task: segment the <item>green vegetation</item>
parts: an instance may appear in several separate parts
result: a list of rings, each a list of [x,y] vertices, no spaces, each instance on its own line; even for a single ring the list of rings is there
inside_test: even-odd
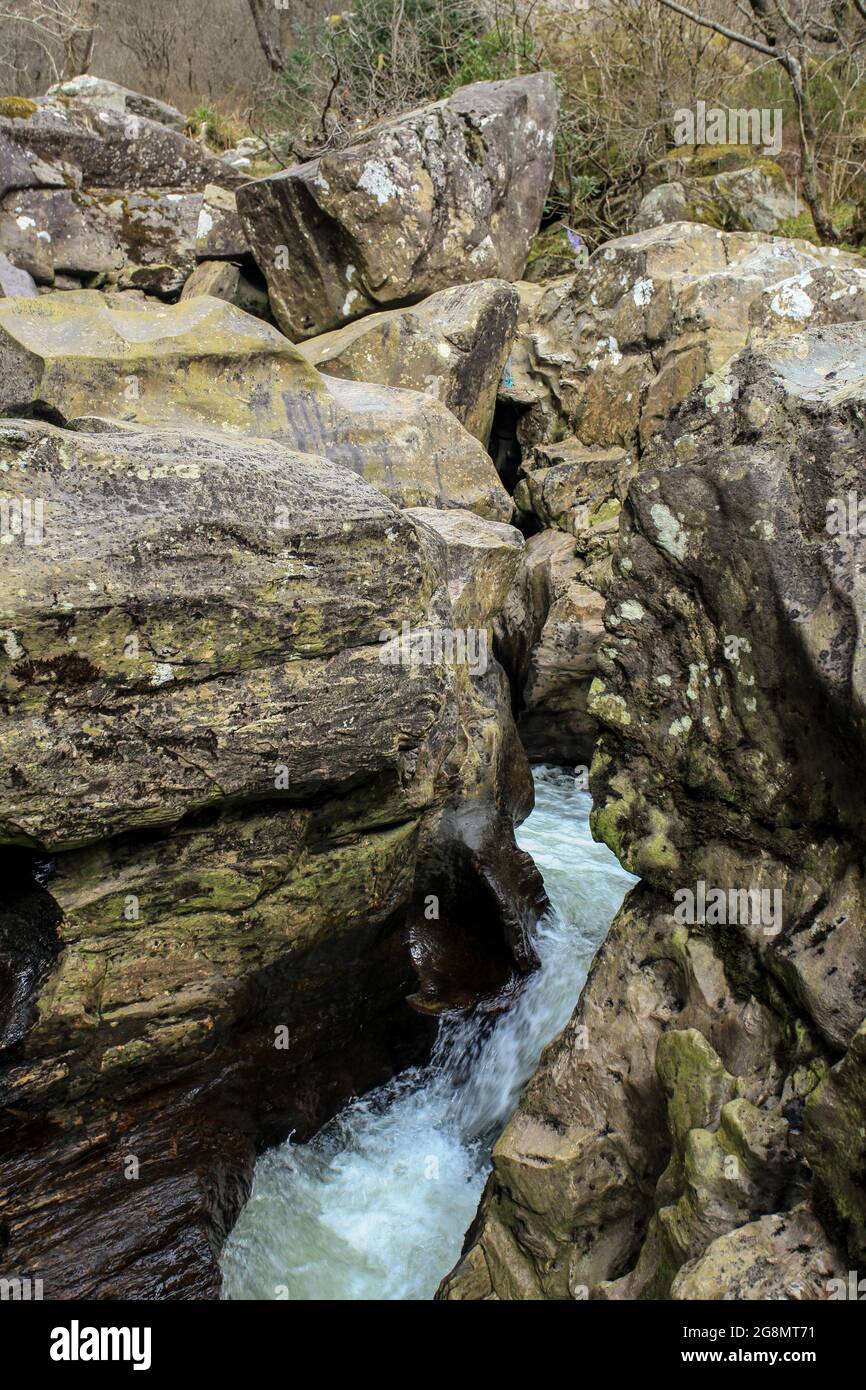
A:
[[[788,179],[797,180],[802,172],[796,108],[790,82],[778,63],[754,60],[756,56],[650,0],[599,0],[588,9],[555,9],[544,1],[528,8],[516,0],[422,0],[359,0],[350,11],[334,14],[297,32],[279,78],[273,115],[282,132],[274,144],[287,159],[305,158],[348,141],[363,126],[451,93],[459,86],[547,68],[556,78],[561,102],[555,168],[545,219],[580,228],[591,245],[624,231],[645,189],[659,180],[659,162],[678,152],[674,142],[675,112],[680,108],[693,109],[699,99],[721,108],[781,110],[784,139],[779,161]],[[818,180],[827,206],[835,211],[838,232],[857,245],[866,239],[866,88],[859,46],[806,55],[804,89],[815,124],[813,141]],[[758,149],[706,147],[706,175],[759,158]],[[815,240],[814,224],[808,216],[799,232]]]

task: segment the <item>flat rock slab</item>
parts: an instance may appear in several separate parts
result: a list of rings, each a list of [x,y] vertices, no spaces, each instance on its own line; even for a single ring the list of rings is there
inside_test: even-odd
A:
[[[95,290],[45,295],[36,300],[0,300],[0,411],[27,414],[37,400],[67,421],[103,417],[126,422],[218,430],[228,437],[270,438],[299,450],[324,456],[361,475],[400,506],[463,507],[498,521],[509,521],[514,508],[489,455],[442,404],[418,392],[324,377],[276,329],[221,300],[203,296],[145,311],[138,304],[116,308]]]
[[[201,189],[212,183],[234,188],[244,177],[185,135],[149,117],[70,97],[47,97],[32,101],[20,100],[17,114],[7,115],[0,106],[0,196],[14,189],[54,186],[69,182],[90,187]]]

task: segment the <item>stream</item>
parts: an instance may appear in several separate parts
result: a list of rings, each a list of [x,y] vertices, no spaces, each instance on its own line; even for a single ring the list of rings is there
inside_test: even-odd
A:
[[[351,1300],[427,1300],[457,1260],[490,1168],[490,1152],[544,1046],[564,1026],[574,1008],[594,954],[633,879],[605,846],[593,842],[589,829],[590,795],[576,790],[571,775],[556,767],[535,768],[536,806],[516,837],[540,867],[553,908],[537,932],[540,969],[528,979],[512,1007],[492,1023],[475,1017],[443,1020],[429,1064],[409,1069],[348,1106],[307,1144],[284,1143],[258,1159],[250,1198],[228,1240],[223,1255],[224,1297],[232,1299]]]

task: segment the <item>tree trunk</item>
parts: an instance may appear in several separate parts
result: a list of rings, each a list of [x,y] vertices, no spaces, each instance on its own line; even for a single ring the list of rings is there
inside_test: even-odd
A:
[[[286,61],[281,52],[278,40],[270,31],[266,14],[272,15],[276,13],[273,0],[249,0],[250,8],[261,48],[271,71],[277,74],[282,74],[286,68]]]
[[[811,103],[803,79],[802,63],[790,53],[781,60],[792,86],[798,117],[798,126],[802,163],[802,179],[804,196],[811,213],[817,234],[822,244],[837,244],[841,238],[826,207],[820,184],[815,155],[816,133]]]

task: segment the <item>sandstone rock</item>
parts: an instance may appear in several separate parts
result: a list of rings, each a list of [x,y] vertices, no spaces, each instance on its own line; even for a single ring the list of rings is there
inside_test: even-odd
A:
[[[525,451],[535,444],[556,441],[573,434],[582,444],[604,447],[642,448],[688,393],[745,346],[803,330],[806,326],[860,320],[866,312],[866,262],[861,257],[793,240],[770,240],[758,235],[720,232],[707,227],[679,222],[621,238],[600,247],[576,276],[552,284],[528,306],[527,322],[514,349],[516,391],[504,394],[522,409],[519,432]]]
[[[210,183],[203,192],[196,231],[196,254],[199,260],[232,259],[239,260],[250,256],[250,249],[237,211],[235,194],[230,190]]]
[[[76,101],[88,102],[101,109],[116,111],[122,114],[144,117],[182,133],[186,127],[186,118],[181,111],[167,103],[146,95],[132,91],[106,79],[90,75],[81,75],[48,87],[47,96],[57,99],[70,98]]]
[[[270,319],[270,313],[267,291],[260,277],[255,278],[239,265],[227,260],[201,261],[185,283],[180,296],[181,300],[204,296],[222,299],[259,318]]]
[[[521,533],[514,527],[484,520],[470,512],[440,510],[429,508],[407,509],[407,515],[435,532],[444,545],[446,554],[444,569],[448,577],[448,591],[455,619],[460,625],[488,629],[501,613],[521,559],[524,543]]]
[[[742,346],[787,336],[807,324],[862,319],[866,310],[866,263],[859,257],[819,250],[805,243],[722,233],[703,227],[681,224],[615,240],[595,253],[581,272],[542,286],[522,285],[518,335],[503,374],[494,451],[500,473],[510,482],[525,525],[562,528],[575,534],[587,571],[578,582],[595,588],[603,580],[617,545],[618,515],[627,484],[654,434],[693,386],[706,379]],[[573,683],[571,704],[585,731],[593,728],[586,710],[588,683],[594,673],[591,661]],[[561,645],[583,647],[582,630],[568,636],[566,616],[558,629]],[[570,700],[563,683],[557,705],[566,712]],[[511,421],[511,436],[505,437],[504,421]]]
[[[202,204],[202,194],[186,192],[101,190],[38,189],[9,194],[0,207],[0,240],[16,263],[26,266],[39,282],[52,284],[57,274],[88,276],[103,275],[119,284],[137,284],[139,288],[162,294],[177,293],[195,266],[196,231]]]
[[[862,1117],[866,1111],[866,1026],[865,1022],[857,1031],[843,1059],[829,1070],[807,1100],[804,1115],[804,1151],[815,1176],[816,1203],[822,1215],[836,1226],[854,1267],[861,1269],[866,1258],[866,1202],[861,1175],[866,1154],[866,1135]]]
[[[574,541],[560,531],[548,530],[528,538],[525,553],[497,626],[497,651],[511,679],[520,736],[531,760],[589,766],[597,723],[587,710],[588,691],[596,668],[595,651],[603,631],[601,617],[605,600],[583,579],[585,564],[575,553]]]
[[[0,198],[11,190],[46,187],[83,186],[87,188],[166,188],[178,191],[202,189],[208,184],[235,187],[244,177],[177,131],[144,115],[126,112],[76,97],[46,97],[27,104],[20,114],[8,115],[0,111]]]
[[[443,290],[412,307],[377,313],[301,344],[299,350],[311,362],[328,375],[420,390],[442,401],[475,437],[486,443],[489,438],[497,392],[517,323],[517,294],[509,284],[494,280]]]
[[[777,233],[785,220],[797,216],[800,210],[799,202],[780,166],[768,158],[749,166],[721,171],[707,177],[680,180],[659,185],[644,196],[634,219],[634,230],[638,231],[680,221],[702,223],[728,231]]]
[[[204,1297],[217,1291],[216,1251],[247,1192],[255,1146],[314,1131],[352,1094],[374,1085],[423,1052],[430,1025],[404,1002],[413,990],[431,1009],[469,1003],[533,963],[529,932],[545,900],[537,874],[513,842],[513,819],[527,810],[532,789],[510,718],[505,680],[495,661],[476,675],[458,661],[383,662],[381,630],[407,623],[416,634],[495,617],[520,540],[473,518],[432,531],[344,468],[275,443],[183,429],[103,426],[97,434],[8,419],[0,423],[4,491],[31,504],[4,546],[0,672],[6,708],[0,838],[10,906],[0,916],[0,964],[13,959],[20,986],[13,1010],[0,992],[0,1037],[16,1051],[0,1051],[4,1272],[27,1270],[55,1297]],[[419,927],[427,894],[438,894],[441,915],[432,935]],[[134,1203],[129,1203],[129,1154],[140,1162]],[[125,324],[141,333],[156,308]]]
[[[522,477],[515,490],[515,500],[520,510],[530,517],[534,516],[545,526],[568,532],[576,538],[578,551],[587,556],[595,552],[609,553],[611,536],[618,530],[618,516],[629,479],[636,471],[635,455],[623,449],[588,447],[571,438],[557,444],[536,446],[522,464]]]
[[[783,1300],[808,1301],[828,1299],[831,1282],[842,1270],[838,1254],[828,1242],[820,1224],[805,1204],[783,1214],[762,1217],[722,1236],[712,1243],[701,1257],[683,1266],[672,1283],[671,1297],[678,1300],[777,1301]]]
[[[493,520],[509,521],[513,507],[488,454],[440,403],[414,392],[321,376],[277,330],[220,300],[200,296],[143,313],[139,307],[110,305],[95,291],[28,301],[0,301],[0,411],[27,413],[38,400],[67,421],[101,416],[129,422],[199,429],[215,428],[235,437],[248,435],[277,440],[293,448],[324,455],[357,472],[402,505],[465,507]]]
[[[449,286],[497,276],[510,281],[520,278],[531,238],[537,229],[552,172],[556,96],[551,75],[540,73],[499,82],[483,82],[462,88],[446,99],[361,133],[349,146],[242,187],[238,205],[253,252],[267,280],[276,320],[292,339],[318,335],[372,310],[420,298]]]

